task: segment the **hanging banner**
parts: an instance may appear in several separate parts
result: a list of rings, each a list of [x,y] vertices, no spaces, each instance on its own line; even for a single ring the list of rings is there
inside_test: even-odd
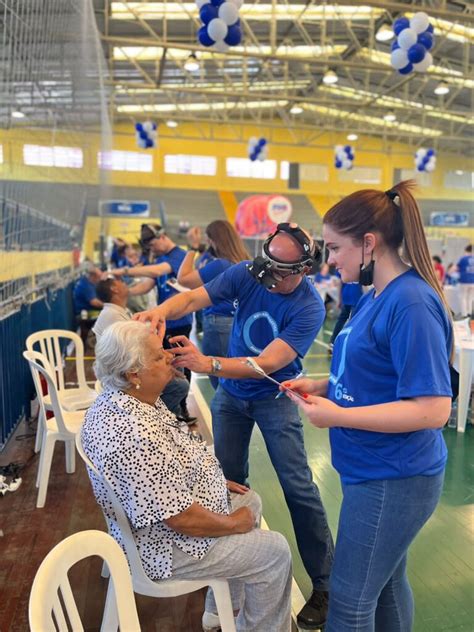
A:
[[[469,226],[469,213],[444,213],[434,212],[430,214],[430,225],[434,226],[455,227],[463,227]]]
[[[100,215],[118,216],[139,217],[149,217],[150,211],[150,201],[112,200],[100,200],[99,203]]]

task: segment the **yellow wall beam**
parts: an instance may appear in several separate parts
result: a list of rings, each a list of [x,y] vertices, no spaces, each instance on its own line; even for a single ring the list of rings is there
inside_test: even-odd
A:
[[[234,193],[230,191],[218,191],[220,201],[224,209],[227,218],[230,223],[234,226],[238,205],[238,201]]]
[[[0,253],[0,282],[4,282],[27,277],[32,277],[36,275],[68,267],[72,267],[73,263],[72,252],[56,251],[29,251],[16,252],[4,251]]]

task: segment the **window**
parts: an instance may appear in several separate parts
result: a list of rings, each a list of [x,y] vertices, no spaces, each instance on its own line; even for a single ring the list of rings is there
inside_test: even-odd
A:
[[[0,145],[0,164],[3,164],[3,145]]]
[[[286,181],[288,181],[289,177],[289,162],[287,161],[281,161],[280,166],[280,179],[282,179]]]
[[[413,169],[400,169],[400,178],[395,180],[395,182],[410,179],[415,179],[420,187],[430,187],[432,184],[432,173],[428,172],[420,172],[413,167]]]
[[[381,184],[382,173],[381,169],[368,167],[355,167],[350,170],[338,169],[338,181],[348,181],[357,183],[374,184]]]
[[[216,175],[217,169],[217,158],[210,156],[188,155],[165,155],[164,160],[164,169],[165,173],[172,174],[195,175],[213,176]]]
[[[322,165],[310,163],[299,163],[299,177],[301,181],[314,182],[327,182],[329,179],[329,170],[326,165]],[[288,181],[289,177],[289,161],[282,161],[280,164],[280,179]]]
[[[453,171],[449,171],[445,172],[444,177],[444,184],[445,188],[453,188],[467,191],[471,191],[474,187],[474,172],[469,170],[465,171],[461,170],[457,170]]]
[[[247,158],[226,158],[226,172],[228,177],[245,178],[275,179],[277,175],[277,162],[274,160],[256,161],[252,162]]]
[[[34,166],[54,167],[65,168],[83,168],[83,152],[81,148],[75,147],[51,146],[32,145],[26,144],[23,147],[23,160],[25,165]]]
[[[105,170],[137,172],[152,172],[153,168],[153,155],[138,152],[111,150],[113,151],[98,152],[97,158],[99,167]]]

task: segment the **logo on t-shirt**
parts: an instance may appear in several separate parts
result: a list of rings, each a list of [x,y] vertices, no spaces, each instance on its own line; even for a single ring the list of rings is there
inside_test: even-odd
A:
[[[335,386],[334,392],[336,400],[344,400],[350,402],[354,402],[354,397],[348,393],[346,388],[342,385],[341,380],[343,376],[345,369],[346,354],[348,339],[353,327],[349,327],[342,330],[337,337],[337,341],[338,347],[341,343],[342,338],[343,340],[339,361],[335,373],[331,372],[329,378],[330,383]],[[331,367],[333,370],[335,367]]]
[[[268,312],[264,311],[260,311],[255,313],[248,317],[243,326],[243,335],[244,341],[248,349],[257,354],[260,354],[265,346],[267,346],[268,342],[262,347],[258,346],[251,338],[251,329],[253,324],[258,320],[264,318],[269,324],[273,334],[273,340],[277,337],[279,332],[276,321],[272,318]]]

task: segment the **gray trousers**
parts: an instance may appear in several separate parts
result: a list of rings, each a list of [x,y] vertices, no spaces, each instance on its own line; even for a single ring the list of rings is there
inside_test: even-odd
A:
[[[292,577],[291,554],[286,539],[279,533],[255,528],[251,532],[215,538],[211,547],[203,559],[199,560],[184,553],[174,545],[173,550],[173,566],[172,577],[176,579],[196,579],[202,577],[222,577],[228,579],[234,611],[240,610],[235,624],[238,632],[289,632],[291,628],[291,591]],[[232,510],[248,505],[256,515],[258,524],[261,516],[261,501],[258,495],[252,490],[243,495],[232,494]],[[206,599],[206,611],[216,613],[217,609],[210,589]]]

